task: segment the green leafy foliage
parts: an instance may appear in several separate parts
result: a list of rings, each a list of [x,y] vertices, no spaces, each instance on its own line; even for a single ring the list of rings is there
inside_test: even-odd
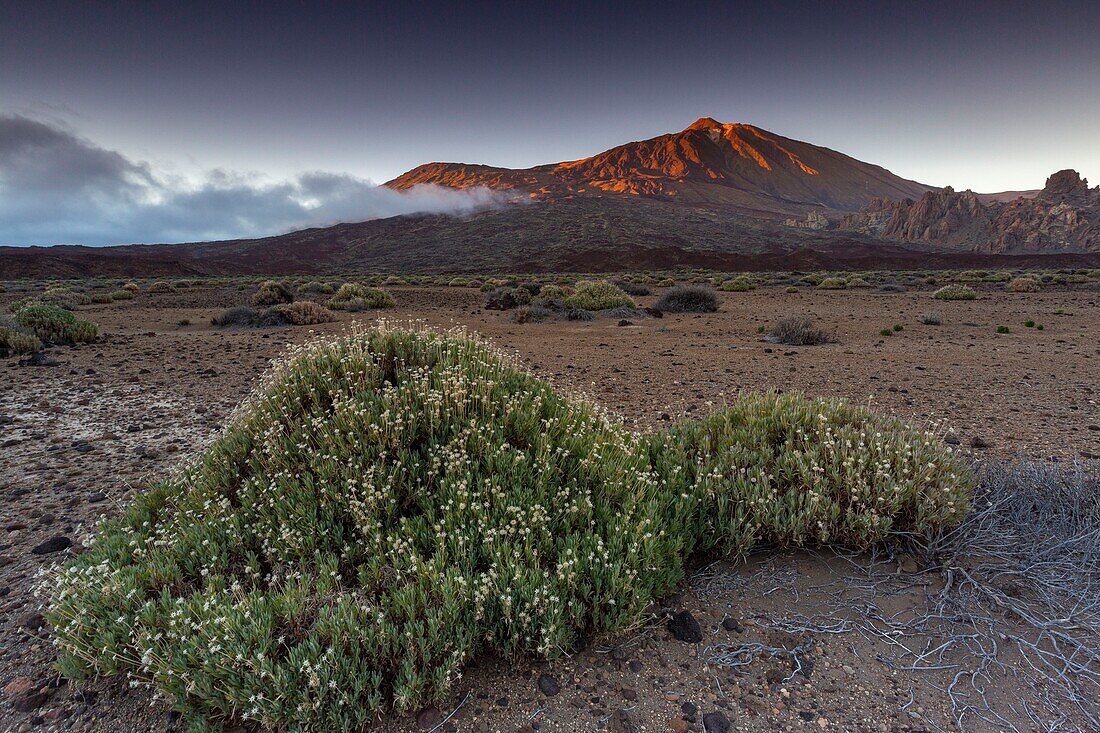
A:
[[[36,352],[42,348],[42,343],[35,335],[22,332],[12,328],[0,327],[0,356],[28,354]]]
[[[276,730],[354,731],[388,707],[408,709],[445,694],[469,658],[482,651],[555,658],[595,633],[626,627],[683,577],[685,560],[695,551],[747,552],[758,541],[795,544],[839,541],[862,547],[894,529],[915,531],[962,517],[972,478],[965,465],[935,438],[840,403],[783,395],[748,396],[710,417],[650,437],[632,433],[588,403],[567,399],[478,341],[448,334],[381,329],[302,346],[265,378],[219,439],[192,466],[148,489],[121,517],[104,522],[89,549],[45,581],[54,598],[49,613],[66,675],[125,674],[154,686],[195,722],[255,720]]]
[[[629,295],[613,284],[605,280],[583,280],[576,284],[573,294],[564,299],[564,305],[569,308],[591,311],[595,311],[626,307],[631,309],[636,305]]]
[[[30,303],[22,307],[14,313],[14,320],[21,327],[31,332],[44,343],[68,344],[94,341],[98,334],[98,328],[94,323],[79,319],[71,312],[58,305],[43,303]]]
[[[395,303],[391,295],[385,291],[378,288],[352,283],[344,283],[337,291],[327,304],[328,308],[335,310],[358,311],[393,307]]]
[[[962,300],[974,300],[977,296],[976,291],[966,286],[955,284],[951,284],[938,289],[934,294],[934,298],[947,301]]]

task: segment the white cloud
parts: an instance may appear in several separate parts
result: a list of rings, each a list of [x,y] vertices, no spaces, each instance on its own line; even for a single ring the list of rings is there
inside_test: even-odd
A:
[[[400,193],[351,175],[320,172],[305,173],[287,181],[270,182],[255,176],[220,170],[210,171],[198,185],[156,174],[147,163],[132,161],[116,151],[107,150],[63,127],[18,115],[0,116],[0,244],[23,245],[69,243],[97,245],[130,243],[179,242],[261,236],[302,228],[421,212],[459,214],[511,201],[507,195],[484,188],[460,190],[436,186],[418,186]]]

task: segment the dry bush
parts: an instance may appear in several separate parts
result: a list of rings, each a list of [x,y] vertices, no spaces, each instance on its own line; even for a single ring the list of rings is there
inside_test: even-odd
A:
[[[328,309],[312,301],[298,301],[291,303],[277,305],[269,309],[286,323],[293,325],[313,325],[332,322],[336,320],[336,316]]]
[[[718,296],[712,287],[700,285],[677,285],[668,290],[654,303],[654,308],[664,312],[675,313],[691,312],[695,313],[714,312],[718,310],[719,305]]]
[[[808,345],[819,345],[829,343],[835,340],[830,334],[823,330],[815,327],[811,319],[804,317],[793,317],[780,320],[769,330],[766,340],[773,343],[801,346]]]
[[[1014,278],[1006,284],[1006,290],[1013,292],[1040,292],[1042,289],[1042,283],[1037,279],[1029,276]]]

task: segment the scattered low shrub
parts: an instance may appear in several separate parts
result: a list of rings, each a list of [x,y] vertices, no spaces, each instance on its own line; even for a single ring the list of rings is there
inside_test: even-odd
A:
[[[112,300],[130,300],[134,298],[134,292],[126,288],[121,288],[110,293],[109,296]]]
[[[71,310],[78,306],[90,304],[92,302],[91,298],[87,293],[75,292],[68,286],[55,286],[46,289],[40,297],[42,302],[59,306],[68,310]]]
[[[148,292],[153,293],[168,293],[175,292],[176,287],[171,281],[155,281],[148,286]],[[242,284],[240,287],[242,289],[247,286]]]
[[[335,310],[359,311],[394,307],[395,303],[391,295],[382,289],[362,285],[354,283],[345,283],[338,289],[333,297],[327,303],[328,308]]]
[[[995,331],[999,334],[1006,334],[1010,333],[1009,327],[1005,325],[998,325]]]
[[[28,333],[12,328],[0,326],[0,356],[18,355],[34,353],[42,349],[42,344],[38,337],[32,333]]]
[[[976,291],[966,286],[955,284],[949,284],[935,291],[933,298],[949,301],[966,300],[974,300],[977,296]]]
[[[665,288],[672,287],[676,285],[676,281],[671,278],[666,278],[658,281],[656,284],[657,287]]]
[[[651,294],[650,288],[643,284],[633,282],[623,279],[617,279],[612,281],[613,284],[628,295],[633,296],[647,296]]]
[[[314,293],[327,295],[331,295],[335,293],[335,288],[330,284],[315,280],[313,281],[309,281],[300,286],[298,289],[300,293]]]
[[[140,291],[140,287],[136,283],[132,282],[126,282],[121,288],[135,294]]]
[[[46,303],[32,303],[21,308],[14,313],[14,322],[31,333],[44,343],[53,344],[68,344],[90,342],[95,340],[98,335],[98,328],[94,323],[77,318],[73,313],[57,305]]]
[[[531,303],[533,298],[531,290],[523,286],[498,286],[486,296],[485,310],[510,310]]]
[[[871,283],[864,278],[856,276],[857,277],[852,277],[847,280],[847,287],[852,289],[871,288]]]
[[[885,328],[880,330],[880,335],[886,337],[893,336],[894,332],[893,329]]]
[[[108,304],[114,302],[114,299],[110,293],[96,292],[91,295],[91,303],[96,304]],[[128,291],[125,292],[129,295]]]
[[[278,281],[273,280],[269,280],[262,283],[257,291],[251,299],[252,305],[260,307],[277,305],[283,303],[291,303],[294,299],[294,293],[288,286]]]
[[[1025,327],[1030,328],[1034,328],[1036,324],[1034,320],[1029,319],[1024,322]]]
[[[590,280],[577,282],[573,294],[563,301],[567,308],[594,311],[625,307],[633,308],[636,304],[627,294],[613,284],[605,280]]]
[[[554,284],[549,284],[542,287],[539,293],[539,297],[544,300],[554,300],[563,301],[575,292],[570,287]]]
[[[818,289],[829,290],[833,290],[848,289],[848,281],[840,277],[829,277],[823,279],[817,286]]]
[[[296,301],[292,303],[286,303],[273,306],[270,310],[285,322],[292,325],[313,325],[332,322],[336,320],[335,315],[327,308],[311,301]]]
[[[1038,292],[1042,290],[1042,283],[1037,279],[1029,276],[1014,278],[1006,284],[1006,290],[1014,292]]]
[[[967,464],[934,437],[843,403],[785,394],[747,395],[715,414],[649,437],[633,434],[587,403],[570,400],[476,341],[440,334],[372,331],[301,347],[264,379],[214,444],[188,468],[150,487],[118,518],[105,520],[87,550],[44,580],[61,671],[72,677],[120,674],[157,687],[196,726],[225,719],[302,732],[361,730],[384,708],[410,709],[446,694],[467,661],[480,652],[553,658],[574,649],[592,634],[627,627],[683,577],[685,559],[697,551],[745,554],[760,543],[788,546],[837,542],[861,548],[894,532],[919,532],[962,519],[974,480]]]
[[[278,325],[280,321],[266,310],[260,310],[244,306],[236,306],[228,309],[218,315],[211,318],[211,324],[217,327],[233,327],[237,326],[248,327],[257,327]]]
[[[906,292],[907,288],[903,285],[896,283],[887,283],[881,285],[877,288],[878,292],[885,293],[897,293]]]
[[[799,289],[797,287],[793,286],[788,286],[785,290],[786,293],[791,294],[798,293]]]
[[[920,322],[925,325],[933,325],[937,326],[942,324],[942,319],[939,313],[934,311],[922,313],[919,317]]]
[[[717,293],[710,287],[702,285],[678,285],[669,289],[653,304],[656,309],[670,313],[683,313],[688,312],[695,313],[714,312],[718,310],[719,304]]]
[[[900,332],[904,330],[904,325],[902,324],[895,324],[892,330],[895,332]]]
[[[819,345],[832,342],[834,338],[824,330],[815,327],[811,319],[804,317],[793,317],[780,320],[767,332],[766,340],[774,343],[799,346],[814,345]]]
[[[718,286],[718,290],[730,292],[747,292],[755,289],[756,285],[755,281],[745,276],[740,276],[723,282]]]
[[[513,314],[513,321],[520,324],[532,322],[540,322],[549,320],[556,315],[554,310],[543,305],[536,303],[531,305],[519,307]]]

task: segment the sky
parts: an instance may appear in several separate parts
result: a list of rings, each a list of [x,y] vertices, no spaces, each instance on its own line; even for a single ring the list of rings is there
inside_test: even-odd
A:
[[[584,157],[621,143],[682,129],[700,116],[754,124],[782,135],[833,148],[924,183],[986,192],[1038,188],[1052,171],[1071,167],[1100,184],[1100,2],[953,2],[493,3],[71,2],[38,1],[0,3],[0,244],[181,241],[272,233],[303,225],[421,210],[457,210],[478,203],[440,192],[412,202],[373,186],[429,160],[521,167]]]

